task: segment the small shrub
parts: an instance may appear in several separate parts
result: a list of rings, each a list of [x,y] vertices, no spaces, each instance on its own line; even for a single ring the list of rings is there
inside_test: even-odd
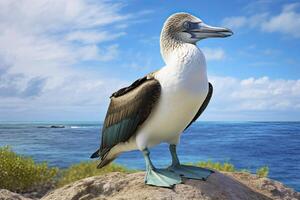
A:
[[[223,171],[229,172],[233,172],[236,171],[234,165],[230,163],[226,162],[225,162],[222,167]]]
[[[2,188],[17,192],[24,192],[29,191],[33,189],[38,186],[47,184],[53,182],[54,177],[56,177],[58,170],[57,168],[49,168],[47,163],[35,163],[32,158],[18,155],[11,150],[8,146],[0,147],[0,188]]]
[[[251,173],[250,170],[246,169],[236,169],[233,164],[232,164],[228,162],[223,163],[223,164],[219,162],[213,162],[209,160],[210,161],[202,161],[195,164],[200,167],[214,169],[219,171],[230,172],[236,172]],[[267,165],[256,170],[256,173],[258,177],[267,177],[269,172],[269,167],[268,169]]]
[[[256,175],[261,178],[266,177],[267,177],[269,172],[269,168],[266,166],[260,168],[256,171]]]
[[[87,177],[95,176],[105,174],[111,172],[123,172],[128,173],[133,172],[133,170],[129,170],[124,167],[123,166],[112,163],[105,167],[97,170],[97,166],[98,162],[92,162],[84,162],[77,164],[71,166],[63,171],[60,178],[58,182],[59,187]]]
[[[213,162],[209,160],[210,161],[202,161],[198,163],[195,164],[200,167],[214,169],[220,171],[231,172],[238,171],[235,168],[233,164],[226,162],[222,164],[223,163],[217,162]]]

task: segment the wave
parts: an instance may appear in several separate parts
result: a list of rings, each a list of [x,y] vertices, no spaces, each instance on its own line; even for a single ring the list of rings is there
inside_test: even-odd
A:
[[[88,127],[86,127],[80,126],[82,127],[78,126],[70,126],[71,129],[86,128]]]
[[[94,128],[98,128],[101,126],[70,126],[67,128],[76,129],[85,129]]]

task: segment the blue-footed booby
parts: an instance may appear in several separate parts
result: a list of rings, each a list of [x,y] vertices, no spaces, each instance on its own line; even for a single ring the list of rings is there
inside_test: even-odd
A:
[[[217,27],[213,27],[206,24],[200,19],[188,13],[177,13],[170,16],[164,24],[160,37],[160,47],[165,66],[159,70],[149,74],[142,78],[137,80],[129,86],[121,89],[111,95],[109,107],[103,124],[101,146],[90,158],[100,157],[100,163],[97,167],[101,168],[113,161],[120,153],[137,149],[142,152],[145,159],[147,172],[145,178],[146,184],[164,187],[169,187],[182,182],[181,176],[188,178],[205,180],[212,172],[211,170],[190,166],[180,164],[176,151],[176,146],[179,142],[181,133],[191,125],[201,114],[207,106],[212,95],[213,89],[212,85],[208,82],[205,57],[202,52],[196,45],[197,42],[205,38],[218,37],[227,37],[233,35],[232,31],[226,28]],[[151,163],[149,148],[163,142],[169,143],[169,148],[172,159],[172,163],[167,169],[158,169]]]

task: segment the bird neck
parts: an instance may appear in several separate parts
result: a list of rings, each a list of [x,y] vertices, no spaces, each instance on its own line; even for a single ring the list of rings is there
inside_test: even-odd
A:
[[[182,40],[172,33],[167,29],[163,29],[160,39],[160,43],[161,53],[166,65],[164,71],[168,72],[171,76],[175,75],[172,73],[178,74],[175,76],[184,77],[192,80],[196,79],[207,80],[206,62],[204,54],[201,51],[195,44],[186,43],[182,41]]]
[[[169,33],[169,31],[163,29],[163,30],[160,37],[160,48],[161,54],[163,59],[167,66],[170,61],[173,54],[176,49],[182,48],[184,47],[184,43],[176,38],[174,35]]]
[[[160,41],[160,44],[161,54],[166,65],[167,66],[172,66],[180,64],[185,64],[193,62],[196,65],[205,65],[204,67],[206,68],[205,58],[202,52],[201,51],[195,44],[185,43],[177,39],[167,35],[162,34]]]
[[[184,42],[172,34],[170,34],[166,31],[163,31],[160,38],[160,49],[162,57],[164,61],[167,66],[170,65],[174,64],[174,62],[178,63],[182,63],[193,60],[203,60],[205,63],[205,58],[203,54],[199,48],[194,44]]]

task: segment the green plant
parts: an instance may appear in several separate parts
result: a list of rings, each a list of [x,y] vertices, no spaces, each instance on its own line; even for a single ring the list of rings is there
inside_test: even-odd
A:
[[[93,161],[94,162],[84,162],[70,166],[70,167],[62,171],[61,177],[59,178],[58,185],[59,187],[75,181],[78,180],[88,177],[100,175],[105,174],[111,172],[123,172],[127,173],[134,172],[133,170],[129,170],[123,166],[119,165],[113,163],[103,168],[99,169],[97,169],[97,162]]]
[[[0,147],[0,188],[8,189],[9,190],[19,192],[23,192],[31,190],[38,186],[47,184],[52,182],[56,176],[58,172],[58,168],[49,168],[46,162],[40,163],[35,163],[32,158],[18,155],[12,151],[10,147],[6,146],[4,147]]]
[[[237,172],[250,173],[250,170],[246,169],[236,169],[233,164],[232,164],[228,162],[223,163],[223,164],[219,162],[213,162],[209,160],[210,161],[202,161],[195,164],[200,167],[214,169],[219,171],[230,172]],[[256,173],[258,177],[267,177],[269,172],[269,167],[268,169],[267,165],[256,170]]]
[[[256,174],[258,177],[263,178],[263,177],[267,177],[269,172],[269,168],[267,166],[263,166],[265,167],[262,167],[258,169],[257,168]]]
[[[213,162],[209,160],[210,161],[202,161],[195,164],[200,167],[214,169],[219,171],[232,172],[237,171],[234,166],[234,165],[228,162],[223,163],[223,164],[219,162]]]

